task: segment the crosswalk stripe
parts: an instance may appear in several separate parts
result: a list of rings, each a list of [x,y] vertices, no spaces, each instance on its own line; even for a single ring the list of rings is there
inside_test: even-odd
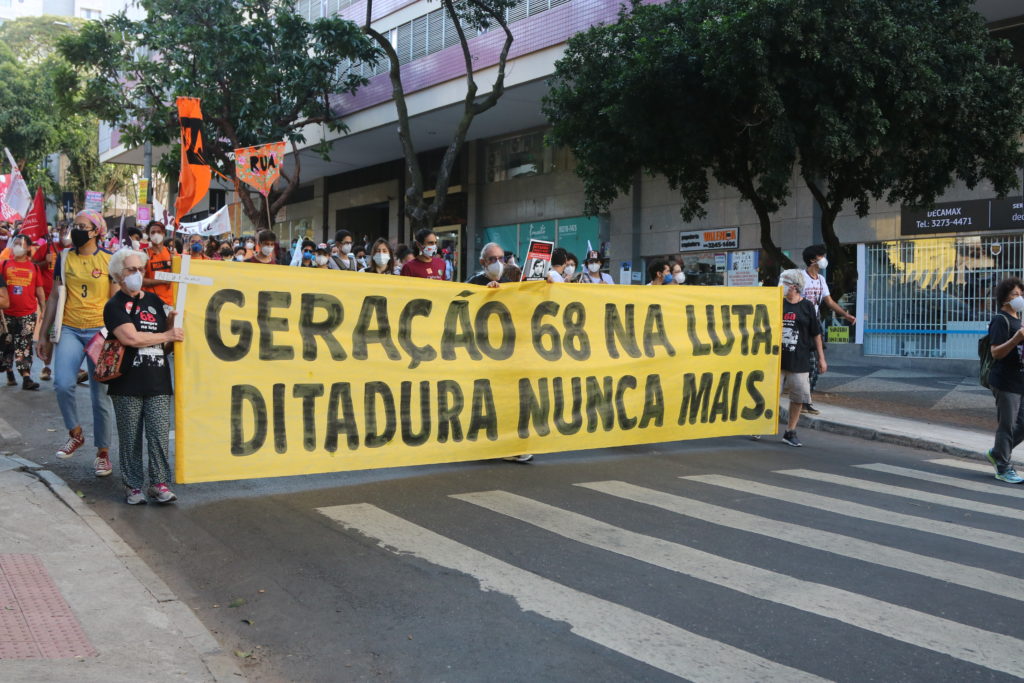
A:
[[[569,539],[762,599],[835,620],[906,643],[938,652],[997,671],[1024,677],[1024,659],[1020,655],[1024,641],[841,589],[800,579],[711,554],[691,547],[623,529],[580,514],[503,491],[489,491],[450,496],[532,525]]]
[[[373,538],[383,547],[397,553],[410,554],[439,566],[468,574],[480,582],[482,590],[499,592],[515,599],[521,608],[570,625],[573,633],[656,668],[687,679],[711,681],[771,680],[782,681],[819,681],[824,679],[761,657],[732,646],[696,634],[629,608],[576,590],[514,566],[368,504],[355,504],[318,508],[320,513],[348,528]]]
[[[969,461],[953,458],[929,459],[927,462],[934,464],[968,470],[978,472],[983,472],[991,475],[995,473],[993,466],[987,463]]]
[[[1017,498],[1024,498],[1024,489],[998,482],[992,478],[991,482],[981,482],[967,479],[907,468],[879,463],[854,465],[859,468],[927,481],[952,487],[994,495]]]
[[[702,502],[695,499],[642,487],[620,481],[601,481],[575,484],[581,487],[651,506],[718,525],[781,540],[851,558],[916,574],[1005,597],[1024,600],[1024,580],[1003,574],[954,562],[931,557],[840,534],[775,520]]]
[[[817,481],[822,481],[860,490],[878,493],[949,507],[968,510],[972,512],[1020,520],[1024,520],[1024,511],[977,501],[921,491],[914,489],[832,474],[802,469],[776,471],[775,473]]]
[[[680,478],[687,480],[717,486],[845,516],[938,535],[1018,553],[1024,553],[1024,539],[1006,534],[874,508],[870,506],[834,498],[722,475],[693,475]]]

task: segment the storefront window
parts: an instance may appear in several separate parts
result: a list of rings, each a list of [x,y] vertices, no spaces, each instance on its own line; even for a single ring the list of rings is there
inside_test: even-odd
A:
[[[487,157],[487,182],[497,182],[519,177],[526,177],[549,173],[556,169],[563,170],[572,170],[572,154],[565,148],[552,148],[544,143],[545,131],[536,131],[489,142],[486,147]]]

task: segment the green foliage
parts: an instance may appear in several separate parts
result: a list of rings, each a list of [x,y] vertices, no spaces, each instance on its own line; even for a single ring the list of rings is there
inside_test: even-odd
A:
[[[781,257],[771,240],[770,217],[787,199],[794,176],[802,178],[823,209],[823,231],[840,269],[846,260],[834,231],[834,219],[848,202],[864,217],[874,200],[928,205],[957,179],[972,187],[987,179],[1000,194],[1013,188],[1023,159],[1019,142],[1024,131],[1024,82],[1005,42],[992,39],[969,0],[847,0],[843,2],[796,0],[676,0],[665,4],[624,8],[617,24],[591,29],[572,38],[555,74],[544,108],[553,126],[552,141],[569,146],[576,155],[591,212],[602,209],[629,188],[636,172],[663,175],[682,195],[682,215],[687,220],[704,215],[709,176],[738,190],[760,216],[763,247]]]
[[[39,184],[53,202],[60,191],[74,192],[80,207],[86,189],[103,191],[108,194],[122,191],[133,182],[133,167],[116,167],[99,163],[97,139],[99,118],[77,106],[65,108],[59,106],[56,90],[68,65],[56,51],[56,43],[63,37],[87,24],[83,21],[64,17],[44,16],[20,18],[0,25],[0,143],[10,148],[32,190]],[[43,164],[48,154],[63,154],[68,158],[69,171],[62,186],[45,171]]]
[[[134,22],[121,13],[86,26],[79,34],[62,39],[58,48],[72,67],[61,75],[65,100],[121,127],[123,143],[134,147],[150,141],[155,147],[171,145],[160,164],[167,171],[177,164],[179,130],[175,102],[177,96],[199,97],[202,102],[206,158],[215,169],[234,180],[233,149],[286,139],[296,145],[306,142],[304,127],[318,123],[335,132],[346,128],[331,103],[332,95],[352,92],[366,81],[345,68],[352,62],[375,60],[376,51],[354,23],[333,17],[306,23],[290,0],[206,0],[187,4],[173,0],[140,0],[148,19]],[[270,198],[271,214],[276,213],[300,181],[298,166],[283,189],[275,189]],[[246,213],[258,226],[266,223],[265,209],[255,205],[244,186],[240,188]]]

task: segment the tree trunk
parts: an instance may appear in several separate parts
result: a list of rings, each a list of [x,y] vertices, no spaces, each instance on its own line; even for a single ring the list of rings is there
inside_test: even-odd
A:
[[[822,233],[829,260],[828,274],[830,294],[834,301],[838,301],[846,291],[855,285],[857,274],[855,267],[851,264],[844,247],[835,231],[835,221],[843,205],[843,200],[829,202],[827,197],[817,184],[805,176],[805,182],[821,211],[821,225]]]

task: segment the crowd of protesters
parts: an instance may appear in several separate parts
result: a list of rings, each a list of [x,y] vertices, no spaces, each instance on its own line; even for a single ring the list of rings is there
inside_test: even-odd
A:
[[[172,385],[170,366],[173,342],[183,340],[182,330],[173,326],[173,288],[159,273],[170,273],[176,254],[198,259],[446,280],[455,279],[454,252],[431,229],[418,230],[410,244],[393,244],[385,238],[357,241],[350,231],[338,230],[332,241],[319,243],[303,237],[283,245],[272,230],[221,239],[173,232],[159,220],[114,235],[98,211],[81,211],[69,226],[49,227],[45,237],[33,239],[0,222],[0,308],[3,325],[0,347],[0,371],[6,372],[9,385],[36,391],[41,384],[32,378],[33,346],[44,365],[39,381],[53,380],[57,402],[68,436],[55,457],[68,459],[87,442],[75,399],[76,385],[89,383],[96,477],[111,475],[110,443],[117,424],[120,470],[128,504],[146,503],[146,496],[163,504],[176,500],[169,488],[169,444]],[[821,304],[855,320],[830,299],[821,272],[826,266],[824,247],[814,246],[803,253],[807,269],[783,273],[786,313],[803,312],[806,319],[798,331],[791,323],[799,315],[787,315],[784,355],[785,383],[791,397],[790,418],[783,441],[800,446],[794,427],[801,410],[815,412],[809,398],[817,372],[826,370],[820,327],[814,327]],[[543,279],[551,283],[614,284],[598,251],[588,249],[582,263],[576,254],[561,247],[553,249],[549,261],[529,262],[530,279]],[[495,288],[524,278],[514,253],[491,241],[479,253],[479,268],[466,282]],[[112,336],[124,350],[120,377],[96,380],[96,349]],[[682,262],[669,258],[651,261],[646,272],[648,285],[683,285],[687,279]],[[145,489],[144,435],[149,456],[149,487]],[[533,456],[523,455],[508,459],[527,463]]]

